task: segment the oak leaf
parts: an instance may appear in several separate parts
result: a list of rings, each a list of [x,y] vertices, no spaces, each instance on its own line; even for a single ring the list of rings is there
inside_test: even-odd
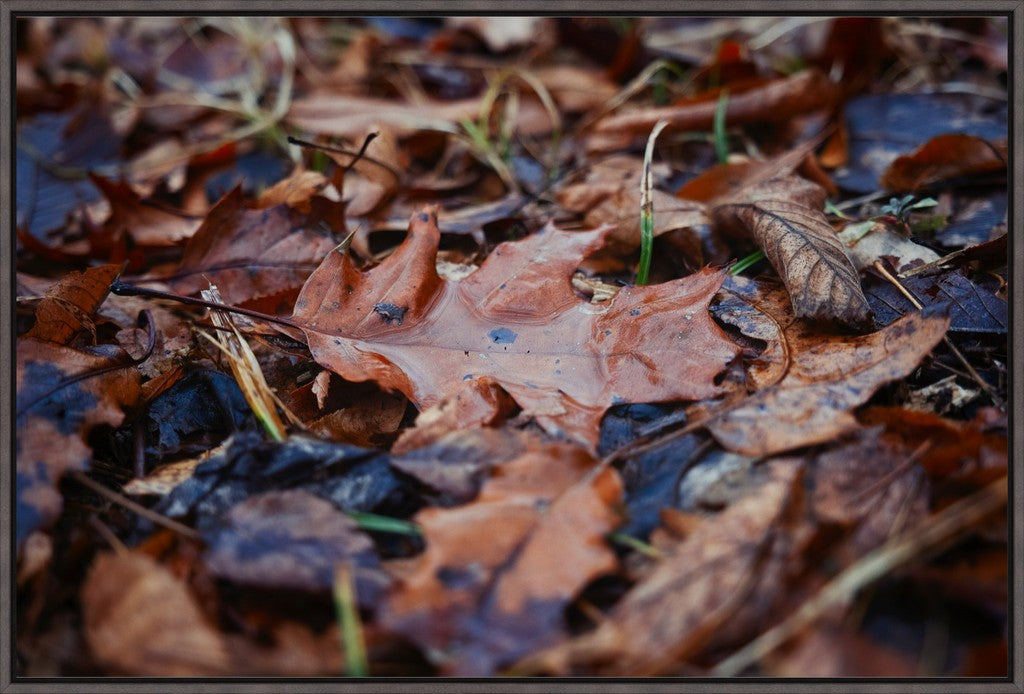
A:
[[[410,572],[399,581],[382,606],[379,619],[388,629],[403,634],[434,655],[445,675],[485,675],[537,645],[551,643],[564,629],[562,609],[589,581],[616,568],[615,555],[602,538],[620,522],[614,507],[623,492],[617,473],[610,467],[599,467],[592,457],[577,446],[561,443],[531,445],[524,453],[495,467],[474,502],[451,509],[432,507],[419,512],[414,519],[422,527],[427,547]]]
[[[118,265],[105,265],[80,272],[72,272],[46,290],[36,309],[35,316],[36,321],[23,337],[49,341],[60,344],[69,344],[73,337],[83,329],[93,327],[92,317],[107,296],[109,286],[118,273]]]
[[[382,387],[401,391],[422,410],[453,394],[464,380],[488,376],[506,390],[523,410],[545,427],[595,447],[601,415],[611,404],[707,398],[726,391],[714,379],[739,352],[709,316],[707,308],[725,273],[707,268],[690,276],[658,285],[623,288],[614,299],[599,306],[582,301],[572,292],[571,275],[583,258],[603,246],[610,228],[571,233],[551,227],[520,241],[500,244],[476,272],[457,282],[439,278],[435,266],[439,234],[435,212],[425,211],[413,216],[407,240],[381,265],[363,273],[342,252],[330,252],[305,285],[296,303],[293,319],[305,334],[312,354],[320,364],[350,381],[376,380]]]

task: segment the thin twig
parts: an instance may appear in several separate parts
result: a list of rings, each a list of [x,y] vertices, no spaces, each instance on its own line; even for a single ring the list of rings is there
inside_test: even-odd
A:
[[[1005,409],[1005,403],[987,382],[983,380],[966,358],[946,335],[943,339],[946,345],[962,364],[970,376],[989,396],[994,404],[1001,409]],[[916,309],[922,310],[923,306],[884,266],[880,261],[876,260],[872,265],[881,275],[901,292]]]
[[[712,671],[711,675],[727,677],[736,676],[788,641],[830,609],[847,602],[859,591],[912,560],[937,551],[960,536],[989,515],[1006,505],[1008,494],[1007,476],[1003,476],[980,491],[948,507],[914,530],[900,535],[862,558],[839,574],[786,620],[765,632],[717,665]]]
[[[83,471],[73,470],[69,474],[78,482],[111,501],[126,508],[158,525],[193,539],[200,539],[201,537],[197,531],[178,522],[164,516],[133,501],[95,481],[88,477]]]

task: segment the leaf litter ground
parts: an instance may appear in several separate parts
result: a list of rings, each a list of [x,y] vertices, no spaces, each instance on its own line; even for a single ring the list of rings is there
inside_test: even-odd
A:
[[[18,20],[16,429],[17,665],[19,675],[645,675],[992,676],[1007,673],[1006,23],[824,17],[793,28],[775,18],[644,19],[518,18],[334,20],[263,18]],[[641,200],[652,201],[650,266],[640,273]],[[654,128],[661,128],[648,176],[641,153]],[[921,80],[972,87],[953,93],[922,89]]]

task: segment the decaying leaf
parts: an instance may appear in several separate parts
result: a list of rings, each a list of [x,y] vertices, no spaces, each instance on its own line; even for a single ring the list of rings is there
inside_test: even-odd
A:
[[[208,522],[202,533],[208,547],[205,562],[212,573],[240,584],[277,588],[288,588],[328,592],[331,587],[336,564],[345,561],[355,566],[356,593],[361,604],[372,607],[387,582],[387,577],[378,568],[378,560],[371,539],[358,528],[357,522],[328,502],[303,490],[268,492],[254,496],[234,506],[219,519]]]
[[[212,283],[220,286],[225,303],[234,305],[298,288],[327,252],[338,243],[334,238],[306,226],[301,214],[295,215],[289,207],[281,205],[263,209],[246,209],[240,188],[235,188],[215,205],[185,247],[180,265],[171,277],[163,278],[179,293],[192,294]]]
[[[950,332],[1005,334],[1008,329],[1008,305],[1006,301],[998,297],[988,288],[980,286],[967,277],[962,270],[955,270],[938,275],[916,276],[905,278],[899,282],[923,305],[948,305],[951,319]],[[878,324],[887,325],[899,317],[915,310],[908,298],[888,281],[871,278],[866,285],[866,294]]]
[[[88,469],[92,459],[92,452],[86,441],[90,432],[99,425],[118,426],[124,418],[123,409],[135,404],[139,396],[139,373],[119,350],[82,351],[35,339],[23,338],[17,342],[16,427],[17,539],[19,546],[32,531],[51,524],[60,513],[63,501],[55,486],[66,471]],[[123,367],[104,371],[110,366]]]
[[[951,320],[947,316],[931,310],[908,315],[877,332],[861,336],[841,336],[824,334],[801,321],[794,322],[785,331],[792,361],[784,378],[776,384],[757,391],[709,422],[708,428],[719,442],[728,449],[754,456],[767,455],[802,446],[828,441],[855,426],[857,422],[848,411],[867,401],[882,384],[908,375],[944,336]]]
[[[84,328],[92,327],[92,317],[107,295],[110,284],[118,273],[118,265],[106,265],[82,271],[71,273],[47,289],[35,312],[35,322],[24,337],[67,345],[75,335]]]
[[[550,227],[521,241],[504,243],[495,249],[480,268],[458,283],[441,279],[434,268],[439,236],[435,214],[426,210],[412,217],[408,239],[379,266],[361,274],[346,254],[331,252],[309,279],[297,301],[293,319],[301,325],[315,360],[349,381],[375,380],[383,387],[399,390],[423,410],[455,392],[462,381],[487,376],[503,387],[524,411],[544,426],[595,446],[601,414],[613,403],[689,399],[713,396],[725,390],[713,380],[739,351],[711,320],[706,308],[724,273],[706,269],[685,278],[652,286],[623,288],[612,301],[594,306],[577,298],[571,288],[572,271],[584,257],[602,246],[610,228],[570,233]]]
[[[835,320],[850,326],[861,327],[868,322],[869,307],[860,285],[860,280],[841,243],[824,215],[825,192],[821,187],[796,176],[791,175],[771,180],[747,190],[736,198],[721,202],[713,208],[715,223],[725,227],[743,226],[751,233],[785,283],[797,316],[814,319]]]
[[[770,479],[755,492],[745,496],[713,519],[701,523],[614,607],[608,618],[593,631],[529,659],[529,668],[555,674],[567,674],[575,666],[585,665],[600,674],[616,676],[654,673],[673,662],[683,660],[705,646],[721,626],[741,607],[755,581],[758,564],[773,540],[771,529],[785,509],[801,470],[799,460],[782,459],[771,462]]]
[[[900,156],[892,162],[881,176],[880,183],[884,188],[894,191],[914,191],[941,181],[961,176],[1005,171],[1007,164],[1007,141],[992,142],[980,137],[963,133],[951,133],[933,137],[911,154]]]
[[[230,672],[227,646],[222,634],[207,621],[187,587],[168,570],[144,554],[129,552],[118,554],[102,553],[95,559],[83,586],[81,596],[86,639],[95,656],[103,663],[124,675],[158,677],[194,677],[223,675]]]
[[[191,237],[200,226],[200,220],[185,214],[145,200],[125,182],[115,182],[93,174],[90,179],[109,201],[111,208],[111,214],[104,224],[104,232],[112,239],[130,237],[136,244],[149,247],[174,246]]]
[[[409,574],[400,578],[382,606],[380,622],[418,644],[449,675],[492,675],[498,666],[524,654],[531,644],[550,643],[563,632],[562,608],[586,583],[615,566],[614,554],[602,539],[620,521],[613,507],[621,496],[621,483],[613,468],[597,468],[594,459],[577,446],[556,443],[536,446],[495,468],[473,503],[450,509],[428,508],[414,517],[422,527],[427,547]]]
[[[756,122],[783,122],[797,115],[826,107],[834,102],[837,95],[836,86],[822,73],[815,69],[808,69],[787,77],[756,85],[746,90],[737,90],[729,96],[725,121],[730,125],[746,124]],[[613,141],[618,148],[620,134],[647,134],[657,122],[668,119],[671,130],[711,130],[718,99],[716,94],[710,98],[704,95],[669,106],[631,111],[604,118],[595,125],[593,139],[587,144],[590,150],[604,151]]]

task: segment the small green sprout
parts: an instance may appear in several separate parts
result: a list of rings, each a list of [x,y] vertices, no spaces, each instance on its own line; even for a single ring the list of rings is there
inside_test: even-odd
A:
[[[719,97],[714,114],[713,123],[713,132],[715,148],[719,163],[727,163],[729,152],[728,141],[726,131],[726,117],[729,94],[727,90],[723,90]]]

